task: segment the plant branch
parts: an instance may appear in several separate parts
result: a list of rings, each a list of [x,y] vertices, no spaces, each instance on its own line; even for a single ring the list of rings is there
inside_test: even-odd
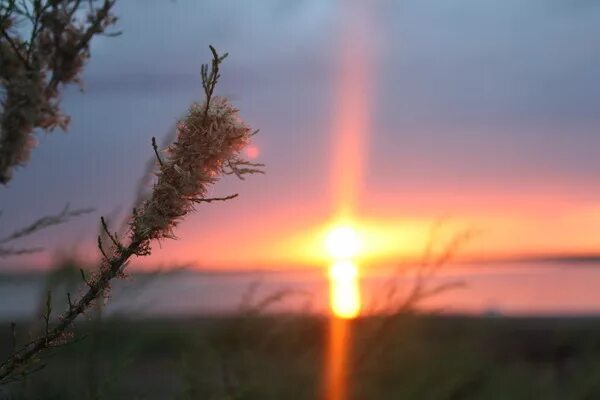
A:
[[[26,255],[40,252],[44,250],[43,248],[26,248],[18,249],[8,248],[4,248],[0,247],[0,258],[3,258],[13,256]]]
[[[231,195],[222,197],[202,198],[195,198],[189,199],[192,201],[196,203],[210,203],[216,201],[225,201],[233,199],[239,196],[238,195],[237,193]]]
[[[89,208],[70,210],[68,203],[61,212],[57,214],[42,217],[25,227],[15,231],[11,234],[3,238],[0,238],[0,244],[4,244],[24,237],[52,226],[58,225],[66,222],[71,218],[91,213],[95,210],[91,208]]]
[[[23,64],[25,68],[29,70],[30,68],[29,64],[26,58],[25,59],[21,53],[21,51],[14,41],[5,29],[1,29],[1,33],[4,38],[8,43],[14,52],[14,53],[19,59]]]
[[[218,198],[207,198],[203,196],[224,172],[223,166],[233,161],[241,162],[239,154],[249,142],[252,130],[238,118],[237,111],[225,99],[221,99],[213,108],[205,109],[197,103],[193,104],[187,116],[178,124],[177,139],[169,148],[169,158],[163,161],[151,196],[132,215],[126,242],[121,243],[116,234],[111,234],[105,220],[101,217],[102,228],[113,244],[112,248],[106,253],[99,238],[98,245],[103,256],[96,271],[89,279],[81,269],[82,279],[88,287],[85,293],[74,303],[68,294],[69,307],[57,320],[54,326],[50,326],[50,303],[48,299],[45,317],[46,327],[44,334],[15,351],[0,367],[0,384],[11,380],[15,375],[27,370],[29,364],[40,352],[68,342],[68,329],[77,317],[89,309],[93,303],[107,295],[113,278],[124,276],[124,271],[129,261],[136,256],[150,255],[152,241],[164,238],[174,238],[173,230],[185,215],[193,211],[196,203],[228,200],[238,195],[234,195]],[[9,236],[10,240],[47,225],[47,221],[43,223],[33,224],[33,228]],[[216,71],[211,78],[205,101],[207,105],[218,76]],[[218,57],[212,47],[213,65],[220,63],[224,57]]]
[[[25,165],[35,144],[34,132],[38,127],[48,132],[58,127],[64,130],[68,127],[69,117],[62,114],[60,107],[61,94],[58,86],[80,82],[83,69],[90,56],[90,43],[94,36],[102,34],[117,19],[110,13],[117,0],[104,0],[97,8],[94,1],[89,1],[90,8],[87,13],[79,12],[83,0],[24,0],[18,3],[12,0],[2,0],[0,22],[0,92],[2,96],[2,106],[0,110],[0,184],[6,184],[11,180],[14,169]]]
[[[163,163],[159,154],[158,146],[157,146],[155,137],[153,135],[152,140],[152,146],[159,164],[161,166],[163,166]]]
[[[201,75],[202,83],[205,93],[205,99],[204,120],[206,120],[208,112],[212,98],[214,90],[219,78],[220,78],[219,67],[222,62],[228,55],[228,53],[226,53],[220,57],[214,47],[210,44],[209,48],[212,54],[213,58],[211,63],[210,72],[207,64],[201,65]]]

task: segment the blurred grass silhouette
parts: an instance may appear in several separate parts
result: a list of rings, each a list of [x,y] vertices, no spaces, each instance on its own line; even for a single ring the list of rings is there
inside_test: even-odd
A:
[[[106,318],[100,323],[89,321],[76,327],[83,334],[94,335],[49,355],[53,359],[48,367],[7,388],[15,399],[318,399],[321,393],[327,326],[327,318],[305,315],[252,315],[185,319],[129,320],[116,317]],[[351,399],[591,399],[600,397],[600,319],[478,318],[407,314],[396,318],[391,334],[383,337],[381,345],[386,349],[364,365],[352,364],[349,380]],[[382,316],[352,320],[354,354],[364,346],[365,334]],[[9,341],[6,329],[1,332],[2,353],[6,354]]]

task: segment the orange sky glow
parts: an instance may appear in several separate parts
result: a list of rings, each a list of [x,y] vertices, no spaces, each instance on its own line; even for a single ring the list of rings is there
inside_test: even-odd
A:
[[[520,100],[520,86],[514,75],[491,74],[488,62],[491,42],[500,59],[512,61],[522,42],[504,42],[506,35],[491,29],[480,42],[467,35],[455,37],[447,33],[471,28],[479,32],[482,27],[440,10],[440,32],[431,32],[427,24],[412,24],[410,19],[430,15],[429,11],[413,15],[410,8],[387,13],[385,7],[358,3],[351,7],[335,7],[328,11],[319,7],[305,11],[325,16],[315,37],[293,36],[287,21],[278,25],[282,40],[263,50],[270,55],[292,57],[297,53],[276,52],[290,41],[311,41],[308,50],[331,39],[332,45],[309,61],[324,59],[322,64],[309,65],[281,58],[262,81],[263,59],[249,43],[260,42],[243,30],[224,48],[232,54],[225,64],[220,94],[230,95],[250,124],[262,129],[244,155],[255,162],[266,162],[266,176],[254,176],[242,182],[227,178],[215,186],[213,195],[241,194],[232,202],[202,206],[175,230],[179,240],[160,242],[150,256],[134,260],[132,268],[148,269],[177,266],[224,270],[313,268],[322,270],[332,262],[325,245],[328,232],[341,224],[351,224],[361,238],[361,252],[354,258],[363,276],[377,269],[420,260],[434,226],[443,220],[435,246],[438,251],[457,233],[468,231],[473,233],[454,258],[463,261],[599,253],[600,192],[590,178],[594,176],[595,138],[580,126],[594,125],[583,118],[568,119],[568,108],[562,121],[519,120],[526,110],[507,108]],[[103,138],[101,134],[80,135],[94,127],[113,132],[136,132],[115,156],[110,171],[93,171],[93,151],[84,164],[65,158],[69,173],[89,173],[81,185],[72,184],[78,179],[41,176],[56,169],[43,167],[44,158],[32,159],[29,179],[6,200],[7,210],[27,200],[22,209],[50,213],[66,200],[98,208],[98,214],[108,215],[116,209],[127,211],[133,184],[149,155],[141,144],[152,134],[160,135],[199,94],[196,69],[203,55],[198,54],[198,60],[182,59],[182,66],[193,71],[184,94],[158,87],[159,95],[141,92],[143,110],[146,116],[161,116],[142,127],[102,127],[118,100],[131,105],[128,86],[115,83],[104,92],[93,86],[83,97],[72,97],[74,136],[41,136],[40,154],[57,166],[56,150],[72,143],[77,150],[64,153],[73,156],[102,145],[75,142]],[[81,240],[76,250],[93,260],[98,256],[94,238],[98,215],[87,218],[87,226],[65,227],[65,237],[39,239],[49,249]],[[98,49],[137,62],[143,46],[113,41]],[[459,94],[454,97],[452,81],[435,68],[456,74],[478,60],[470,75],[457,83]],[[23,259],[26,266],[47,267],[54,263],[52,250]],[[16,227],[31,217],[24,211],[2,217]],[[101,53],[90,62],[100,62],[97,73],[122,73],[108,68],[103,62],[112,58]],[[572,57],[560,57],[569,69],[581,66],[581,54],[575,51]],[[507,93],[490,84],[503,77],[514,85]],[[543,26],[550,39],[565,34],[549,22]],[[478,90],[476,101],[462,98],[464,85]],[[315,81],[303,98],[298,92],[298,105],[290,94]],[[255,22],[253,26],[240,25],[254,33],[273,24]],[[480,12],[492,22],[498,11],[482,6]],[[441,88],[436,92],[426,85],[410,87],[411,82],[419,79]],[[177,66],[169,62],[165,67],[170,86]],[[177,31],[177,43],[198,36]],[[519,68],[529,83],[529,62]],[[64,182],[64,188],[48,190],[49,183]],[[296,87],[291,76],[306,74]],[[448,122],[447,112],[464,112]],[[280,39],[270,30],[264,31],[265,38]],[[541,39],[526,30],[523,39]],[[487,120],[483,125],[470,125],[477,118]],[[297,21],[315,21],[310,13]],[[451,108],[462,100],[466,110]],[[390,36],[394,29],[400,29],[404,36]],[[532,61],[532,69],[539,75],[541,67]],[[189,20],[189,29],[204,26]],[[505,107],[505,114],[487,111]],[[448,95],[441,107],[435,100]],[[410,106],[414,102],[432,114]],[[532,96],[536,87],[522,89]],[[123,180],[113,188],[115,176]],[[410,164],[411,154],[420,161]],[[172,44],[161,50],[177,50]],[[314,102],[303,109],[307,98]],[[581,129],[576,139],[570,133]],[[99,121],[85,122],[96,115]],[[269,125],[279,118],[283,123]],[[154,58],[154,47],[147,52]]]
[[[442,189],[437,193],[368,193],[364,191],[364,170],[369,148],[372,109],[375,105],[374,81],[377,75],[375,30],[368,19],[366,7],[348,9],[344,24],[334,84],[334,105],[329,128],[331,135],[329,143],[330,165],[329,198],[320,200],[329,203],[328,213],[322,211],[324,205],[308,201],[303,208],[280,206],[265,213],[248,214],[240,225],[224,220],[222,231],[214,227],[209,238],[200,233],[195,226],[184,225],[180,236],[185,240],[164,244],[171,251],[161,252],[158,257],[140,261],[147,265],[155,265],[157,258],[168,264],[170,253],[185,254],[188,263],[219,268],[292,267],[321,267],[330,261],[324,246],[325,238],[328,232],[337,225],[351,222],[364,241],[360,261],[366,267],[419,259],[431,235],[432,226],[439,220],[445,221],[441,237],[436,246],[441,248],[453,235],[468,230],[473,232],[472,238],[456,257],[463,259],[490,257],[508,257],[525,254],[591,251],[596,245],[590,233],[600,221],[600,208],[591,205],[589,209],[573,208],[543,194],[538,197],[519,198],[518,194],[507,195],[497,188],[470,191],[461,188],[461,195]],[[225,251],[233,224],[237,235],[248,239],[237,243],[235,252]],[[248,158],[260,160],[259,146],[253,144],[245,151]],[[557,210],[564,212],[556,217]],[[202,235],[195,241],[194,235]]]
[[[369,311],[372,283],[400,270],[407,273],[420,262],[434,232],[433,251],[440,254],[456,234],[470,233],[441,272],[445,278],[466,279],[470,287],[438,297],[435,306],[454,305],[457,309],[479,312],[497,304],[511,311],[596,310],[597,299],[576,297],[585,283],[597,277],[584,268],[596,269],[600,263],[600,173],[597,105],[600,99],[597,76],[600,54],[592,53],[598,11],[565,13],[550,4],[511,2],[500,8],[485,3],[469,4],[468,14],[453,6],[436,7],[426,2],[312,2],[279,7],[269,3],[240,3],[235,14],[220,1],[206,9],[204,2],[166,3],[142,9],[126,2],[121,5],[123,38],[99,38],[85,72],[86,92],[65,92],[64,107],[73,120],[69,135],[38,135],[41,144],[2,199],[2,232],[9,233],[40,216],[54,214],[68,201],[74,207],[93,207],[97,211],[18,243],[24,248],[43,247],[46,251],[2,261],[2,271],[42,270],[53,267],[64,253],[95,263],[99,256],[96,241],[99,215],[115,220],[128,216],[140,177],[153,154],[148,138],[164,138],[192,102],[202,100],[198,69],[210,54],[200,51],[198,40],[229,52],[216,93],[229,97],[249,126],[260,130],[242,156],[265,165],[266,174],[252,176],[243,181],[227,175],[211,188],[209,196],[239,195],[233,201],[201,205],[176,227],[176,239],[153,244],[152,255],[131,260],[130,272],[184,267],[220,276],[287,275],[302,283],[303,276],[317,277],[319,304],[328,304],[327,279],[335,263],[347,263],[340,276],[359,276],[363,296],[359,302],[338,304],[340,309]],[[339,227],[350,227],[360,239],[360,250],[350,257],[339,257],[328,250],[328,236]],[[166,15],[180,22],[166,31],[147,31],[148,20],[160,25]],[[537,268],[526,280],[512,269]],[[355,279],[339,291],[355,292]],[[520,292],[506,299],[505,292]]]
[[[328,194],[320,198],[298,198],[291,204],[274,204],[265,212],[248,212],[240,222],[224,216],[222,226],[211,227],[210,236],[198,229],[198,225],[184,224],[178,233],[182,240],[168,243],[151,258],[140,260],[139,265],[152,267],[159,263],[168,264],[174,261],[201,267],[233,269],[256,268],[277,269],[293,267],[321,268],[331,262],[324,245],[328,231],[341,224],[351,223],[362,238],[363,248],[358,258],[365,274],[371,268],[419,260],[430,238],[433,226],[443,221],[434,248],[439,251],[457,234],[467,231],[471,232],[470,238],[454,257],[460,261],[499,259],[528,256],[596,253],[598,246],[596,233],[600,224],[600,207],[594,202],[587,203],[560,192],[552,182],[521,193],[505,189],[492,181],[458,188],[447,187],[442,180],[436,190],[402,191],[402,182],[385,193],[366,190],[365,166],[369,155],[373,110],[376,106],[376,85],[378,65],[377,30],[369,17],[369,7],[347,7],[341,28],[339,52],[335,59],[336,68],[332,101],[334,105],[325,131],[330,132],[329,147],[329,181]],[[245,152],[250,159],[260,161],[263,150],[254,143]],[[235,252],[228,251],[232,234],[245,239],[235,243]]]
[[[565,202],[545,196],[520,202],[500,201],[497,207],[486,202],[486,207],[466,204],[463,209],[455,207],[450,214],[442,214],[433,209],[423,210],[415,198],[407,195],[406,204],[395,207],[400,201],[378,201],[370,214],[355,212],[352,217],[353,225],[363,239],[363,250],[360,255],[362,265],[376,268],[378,265],[419,259],[437,221],[443,221],[438,245],[439,249],[455,234],[469,230],[473,235],[456,256],[457,260],[501,259],[521,256],[593,254],[597,252],[597,228],[600,224],[600,208],[594,204],[584,205]],[[163,243],[155,257],[139,260],[141,265],[149,267],[174,262],[212,268],[262,268],[319,267],[330,261],[324,245],[326,235],[340,220],[339,216],[332,216],[322,212],[321,206],[314,204],[316,211],[306,208],[283,207],[268,214],[249,215],[235,230],[235,236],[246,238],[236,242],[236,252],[225,251],[232,236],[231,227],[226,220],[222,227],[213,228],[209,237],[193,227],[185,224],[179,232],[182,240]],[[451,196],[433,195],[437,202],[449,204],[455,200]],[[411,203],[417,210],[413,216],[409,210]]]

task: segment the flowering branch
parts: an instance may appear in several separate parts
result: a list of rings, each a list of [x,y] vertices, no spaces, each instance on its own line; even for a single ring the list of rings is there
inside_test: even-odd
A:
[[[211,96],[218,74],[218,67],[224,58],[211,47],[213,55],[212,67],[208,73],[208,66],[203,67],[203,86],[211,89],[205,93],[206,97],[203,104],[193,103],[187,115],[177,126],[177,140],[167,148],[167,156],[158,166],[157,181],[154,186],[151,197],[133,212],[125,241],[121,241],[116,234],[111,233],[105,219],[101,218],[102,228],[113,244],[108,252],[103,248],[102,240],[98,239],[98,246],[103,258],[96,273],[86,277],[82,272],[82,278],[88,287],[87,291],[78,301],[70,303],[66,312],[60,316],[57,323],[39,338],[25,345],[0,366],[0,383],[15,375],[27,373],[27,365],[42,351],[68,341],[67,330],[76,318],[87,310],[98,299],[107,297],[112,279],[123,276],[127,264],[132,257],[150,255],[151,243],[155,239],[174,238],[173,230],[185,215],[193,211],[195,204],[236,197],[206,198],[209,186],[215,183],[224,173],[224,167],[232,162],[241,162],[240,153],[249,142],[252,132],[238,116],[238,110],[232,107],[226,99]]]
[[[82,70],[90,55],[89,45],[94,36],[103,34],[108,27],[117,21],[110,12],[116,0],[102,0],[99,7],[96,0],[89,0],[87,13],[82,13],[82,0],[24,0],[18,3],[14,0],[3,0],[0,4],[0,85],[2,97],[0,101],[0,184],[9,183],[14,167],[25,165],[36,142],[33,132],[37,127],[49,132],[59,127],[66,131],[70,118],[61,113],[59,86],[79,82]],[[22,32],[30,32],[28,40],[23,37]]]

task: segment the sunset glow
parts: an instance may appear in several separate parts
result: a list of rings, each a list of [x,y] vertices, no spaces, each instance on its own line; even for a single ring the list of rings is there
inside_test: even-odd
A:
[[[167,398],[340,400],[453,399],[600,399],[600,45],[600,0],[418,1],[254,1],[0,0],[0,338],[0,400],[17,398],[78,400],[89,397],[163,399]]]
[[[433,223],[445,217],[443,237],[434,244],[438,252],[454,233],[470,228],[476,233],[453,259],[456,263],[573,256],[597,258],[600,212],[595,151],[600,143],[590,89],[594,88],[580,69],[589,56],[584,46],[567,46],[593,39],[560,18],[576,18],[567,13],[552,23],[544,20],[546,13],[529,11],[541,30],[530,31],[529,17],[520,12],[522,36],[538,32],[543,46],[553,49],[557,39],[566,46],[565,50],[544,52],[541,64],[513,63],[532,48],[528,40],[512,42],[501,30],[493,29],[481,37],[476,17],[459,23],[450,8],[439,11],[440,24],[413,24],[431,10],[419,1],[409,11],[399,6],[358,2],[341,6],[317,6],[317,2],[298,7],[303,12],[286,14],[277,36],[268,28],[281,17],[265,5],[258,7],[266,21],[260,24],[236,24],[240,40],[222,39],[223,50],[231,53],[218,95],[229,96],[244,118],[262,130],[243,151],[244,158],[267,165],[267,173],[242,183],[229,176],[208,195],[218,197],[239,192],[235,201],[204,204],[177,227],[177,241],[164,241],[147,257],[138,257],[131,267],[141,271],[184,266],[218,271],[307,269],[326,278],[339,250],[328,250],[327,237],[340,221],[351,226],[361,239],[360,249],[351,257],[363,281],[398,264],[419,262]],[[59,136],[44,137],[52,147],[39,146],[40,163],[64,145],[72,145],[59,169],[37,166],[23,176],[24,182],[3,193],[3,209],[35,210],[49,215],[67,199],[75,204],[96,206],[100,212],[128,210],[144,157],[151,156],[137,132],[164,136],[183,110],[184,100],[199,99],[198,59],[186,59],[197,35],[175,29],[170,32],[164,64],[153,64],[155,49],[139,36],[127,49],[97,42],[115,59],[128,58],[126,75],[139,79],[126,85],[108,60],[98,56],[89,92],[82,98],[68,95],[76,132],[90,130],[78,143]],[[81,257],[91,263],[97,261],[93,215],[25,242],[22,246],[35,248],[43,241],[47,250],[4,261],[5,270],[52,268],[55,263],[52,249],[77,241]],[[96,182],[105,172],[95,156],[112,152],[111,142],[124,143],[109,170],[111,178]],[[163,93],[160,85],[146,85],[147,78],[136,73],[152,64],[148,77],[178,77],[171,92]],[[133,126],[129,105],[150,101],[161,102],[136,111],[148,116],[147,126]],[[36,217],[22,212],[3,213],[4,231]],[[480,4],[473,12],[498,24],[501,14]],[[287,28],[309,22],[313,25],[292,32],[312,32],[310,36],[287,35]],[[160,22],[165,12],[195,14],[169,9],[147,8]],[[319,289],[320,303],[328,302],[331,294]],[[85,190],[71,183],[76,174],[86,185]],[[103,139],[107,120],[114,138]],[[466,34],[447,35],[459,28],[470,29]],[[362,284],[364,305],[371,289]],[[592,19],[580,22],[592,30],[596,25]],[[257,39],[269,44],[252,51]],[[490,49],[501,49],[497,59],[489,56]],[[205,25],[189,20],[189,29]],[[557,291],[549,291],[548,298],[558,299]],[[300,50],[272,52],[278,48]],[[556,85],[544,85],[561,77]],[[120,138],[117,132],[133,132]],[[105,89],[103,79],[112,80]],[[245,12],[257,8],[245,5]]]

